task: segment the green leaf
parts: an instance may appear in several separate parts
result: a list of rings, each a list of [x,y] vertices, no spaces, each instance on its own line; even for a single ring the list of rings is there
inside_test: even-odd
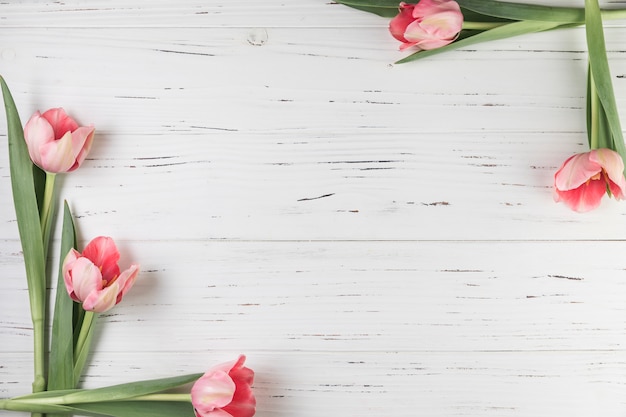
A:
[[[77,414],[88,412],[91,413],[96,413],[113,417],[194,417],[194,411],[190,402],[162,401],[113,401],[109,402],[87,403],[72,407]]]
[[[507,24],[466,37],[440,48],[424,51],[418,51],[396,62],[397,64],[405,63],[428,57],[452,50],[484,42],[503,39],[525,34],[544,31],[551,30],[563,27],[569,27],[572,25],[552,22],[532,21],[521,21]]]
[[[24,137],[22,125],[13,99],[5,80],[0,76],[0,82],[3,95],[7,118],[9,153],[10,169],[13,197],[26,271],[31,311],[34,329],[35,356],[34,361],[35,374],[34,391],[45,389],[44,369],[45,361],[44,321],[46,290],[45,259],[36,193],[33,174],[33,165],[30,159]]]
[[[375,14],[384,17],[388,17],[390,18],[396,16],[398,12],[400,1],[392,0],[336,0],[336,3],[342,4],[353,8]]]
[[[6,410],[22,412],[39,413],[56,413],[66,415],[72,412],[72,408],[64,406],[59,405],[43,404],[35,404],[15,399],[8,399],[6,400],[0,400],[0,410]]]
[[[74,405],[82,403],[89,403],[107,401],[113,401],[126,400],[131,398],[163,391],[171,389],[195,381],[204,374],[191,374],[188,375],[127,383],[108,387],[85,390],[80,390],[63,395],[63,404],[70,404]]]
[[[471,10],[480,14],[496,17],[515,20],[530,20],[565,23],[583,23],[585,19],[585,12],[583,8],[558,7],[507,2],[495,0],[456,0],[461,7]]]
[[[601,11],[597,0],[585,0],[585,12],[586,35],[589,54],[589,58],[590,72],[597,97],[600,103],[598,119],[606,118],[605,122],[610,136],[610,142],[605,138],[599,138],[603,143],[611,143],[610,148],[618,152],[626,162],[626,148],[621,128],[620,120],[614,93],[605,44]],[[599,135],[604,134],[600,130]]]
[[[55,390],[71,388],[75,388],[74,372],[73,331],[73,301],[66,292],[62,269],[63,260],[69,251],[76,246],[76,240],[74,224],[68,204],[65,201],[64,208],[58,278],[52,327],[51,346],[49,357],[48,384],[48,390]]]
[[[353,8],[375,14],[384,17],[390,18],[394,17],[398,14],[400,1],[398,0],[336,0],[336,3],[342,4]],[[482,22],[493,22],[511,20],[493,16],[489,13],[480,13],[476,11],[465,8],[460,4],[465,21]]]

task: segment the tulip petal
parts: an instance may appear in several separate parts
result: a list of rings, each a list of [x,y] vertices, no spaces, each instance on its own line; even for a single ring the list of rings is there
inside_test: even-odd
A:
[[[90,260],[101,269],[103,279],[108,282],[110,282],[118,276],[120,272],[117,262],[119,261],[120,255],[118,250],[112,238],[103,236],[99,236],[90,241],[83,251],[82,255]]]
[[[102,289],[102,276],[98,267],[92,263],[88,258],[81,257],[72,263],[71,268],[68,272],[69,276],[68,279],[71,283],[71,288],[78,299],[83,301],[93,293],[101,289]]]
[[[87,311],[91,311],[101,313],[109,310],[117,304],[117,297],[119,293],[119,287],[117,283],[113,283],[113,284],[101,290],[95,291],[89,294],[90,295],[83,300],[83,308]]]
[[[115,282],[116,282],[119,287],[119,291],[117,297],[116,303],[119,303],[124,295],[128,292],[133,285],[139,272],[139,265],[133,264],[127,269],[121,273]]]
[[[62,137],[68,132],[72,132],[78,128],[78,124],[71,118],[67,115],[63,108],[54,108],[48,110],[42,114],[42,117],[47,120],[54,129],[55,140]]]
[[[80,127],[72,132],[72,148],[75,160],[74,165],[68,171],[72,171],[78,168],[84,161],[92,146],[95,131],[94,127],[90,126],[88,127]]]
[[[40,149],[44,144],[54,141],[54,131],[52,127],[46,119],[42,118],[39,112],[37,112],[29,119],[24,128],[24,139],[25,139],[31,160],[37,165],[42,168]]]
[[[389,24],[389,29],[392,36],[398,40],[402,42],[406,42],[404,35],[407,26],[414,21],[413,14],[414,5],[410,5],[406,3],[402,2],[399,6],[399,14],[392,19]]]
[[[236,385],[228,373],[221,370],[210,370],[201,377],[193,386],[191,392],[192,400],[195,409],[203,413],[209,412],[217,408],[222,408],[231,402],[235,391]]]
[[[576,154],[566,160],[565,162],[555,175],[555,186],[558,190],[563,191],[573,190],[576,189],[601,172],[602,168],[597,162],[589,160],[589,152],[586,153]]]
[[[602,148],[590,152],[589,159],[602,167],[610,180],[609,185],[612,194],[618,199],[622,199],[626,191],[626,180],[624,177],[624,163],[622,157],[616,152],[610,149]]]
[[[67,132],[62,138],[48,142],[40,146],[39,149],[42,167],[45,171],[55,173],[66,172],[74,165],[75,161],[74,155],[72,149],[72,136],[71,132]]]

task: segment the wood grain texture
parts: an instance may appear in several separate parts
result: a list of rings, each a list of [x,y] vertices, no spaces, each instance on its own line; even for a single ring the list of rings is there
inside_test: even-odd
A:
[[[552,201],[552,174],[570,154],[587,150],[585,127],[586,44],[582,28],[531,35],[485,44],[408,65],[392,64],[403,56],[387,33],[386,20],[325,1],[82,1],[24,1],[0,5],[0,71],[10,86],[24,122],[34,110],[61,106],[83,123],[96,125],[97,141],[83,168],[59,179],[59,200],[68,199],[75,214],[81,246],[97,234],[115,237],[123,253],[122,265],[136,260],[143,266],[139,280],[122,304],[102,316],[94,353],[81,383],[89,387],[195,372],[244,352],[255,371],[259,417],[339,415],[354,416],[623,416],[626,412],[623,387],[626,382],[626,307],[624,203],[606,200],[598,210],[581,216]],[[6,154],[0,151],[0,397],[23,394],[30,390],[32,334]],[[626,121],[626,23],[608,22],[606,40],[620,115]],[[6,122],[0,117],[0,149],[6,149]],[[600,2],[607,7],[626,7],[625,2]],[[578,7],[577,1],[550,2]]]

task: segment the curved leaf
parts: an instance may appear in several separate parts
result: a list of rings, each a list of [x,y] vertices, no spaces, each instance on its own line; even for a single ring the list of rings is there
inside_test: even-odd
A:
[[[570,27],[575,25],[551,22],[533,21],[522,21],[511,23],[478,33],[474,35],[456,41],[443,47],[436,49],[416,52],[396,62],[397,64],[406,63],[456,49],[484,42],[503,39],[525,34],[550,30],[566,27]]]
[[[162,401],[112,401],[110,402],[86,403],[71,407],[78,414],[92,413],[114,417],[195,417],[193,408],[190,402]]]
[[[460,6],[478,13],[507,19],[520,20],[531,20],[566,23],[583,23],[585,19],[585,12],[583,8],[558,7],[528,4],[506,2],[494,0],[457,0]]]
[[[623,136],[611,78],[604,37],[601,11],[597,0],[585,0],[586,13],[585,14],[586,34],[589,56],[590,73],[592,78],[593,85],[601,106],[600,106],[598,119],[605,118],[603,122],[610,132],[612,139],[613,146],[611,148],[618,152],[626,162],[626,149]],[[600,142],[606,143],[607,138],[602,138]],[[598,134],[602,134],[601,130]]]

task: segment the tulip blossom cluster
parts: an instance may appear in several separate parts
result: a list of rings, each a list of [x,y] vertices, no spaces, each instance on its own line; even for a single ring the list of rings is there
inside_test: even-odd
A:
[[[54,185],[57,174],[74,171],[82,165],[92,146],[95,128],[82,127],[61,108],[55,108],[41,113],[37,111],[22,128],[16,107],[5,80],[0,76],[0,84],[7,115],[10,172],[17,223],[23,250],[33,326],[34,344],[34,372],[33,393],[9,399],[0,399],[0,410],[27,412],[33,415],[141,415],[200,417],[252,417],[256,410],[256,400],[252,390],[254,371],[244,366],[245,356],[241,355],[237,360],[216,366],[205,373],[135,382],[94,389],[77,389],[92,342],[97,314],[107,311],[119,303],[133,285],[139,273],[139,265],[133,264],[124,270],[119,267],[120,254],[112,238],[101,235],[90,241],[80,253],[76,248],[76,232],[69,205],[64,205],[60,244],[62,256],[49,344],[45,343],[45,327],[49,292],[46,286],[48,249],[54,214]],[[194,381],[191,392],[181,394],[170,392]],[[164,410],[153,404],[159,401],[168,403]],[[42,188],[38,182],[42,174],[46,177]],[[78,309],[71,301],[81,303]],[[67,292],[59,291],[64,285]]]
[[[402,42],[401,50],[412,47],[422,50],[430,50],[442,47],[454,41],[460,33],[463,23],[463,16],[459,4],[452,0],[422,0],[415,4],[400,3],[398,15],[392,19],[389,25],[389,29],[393,37]]]

